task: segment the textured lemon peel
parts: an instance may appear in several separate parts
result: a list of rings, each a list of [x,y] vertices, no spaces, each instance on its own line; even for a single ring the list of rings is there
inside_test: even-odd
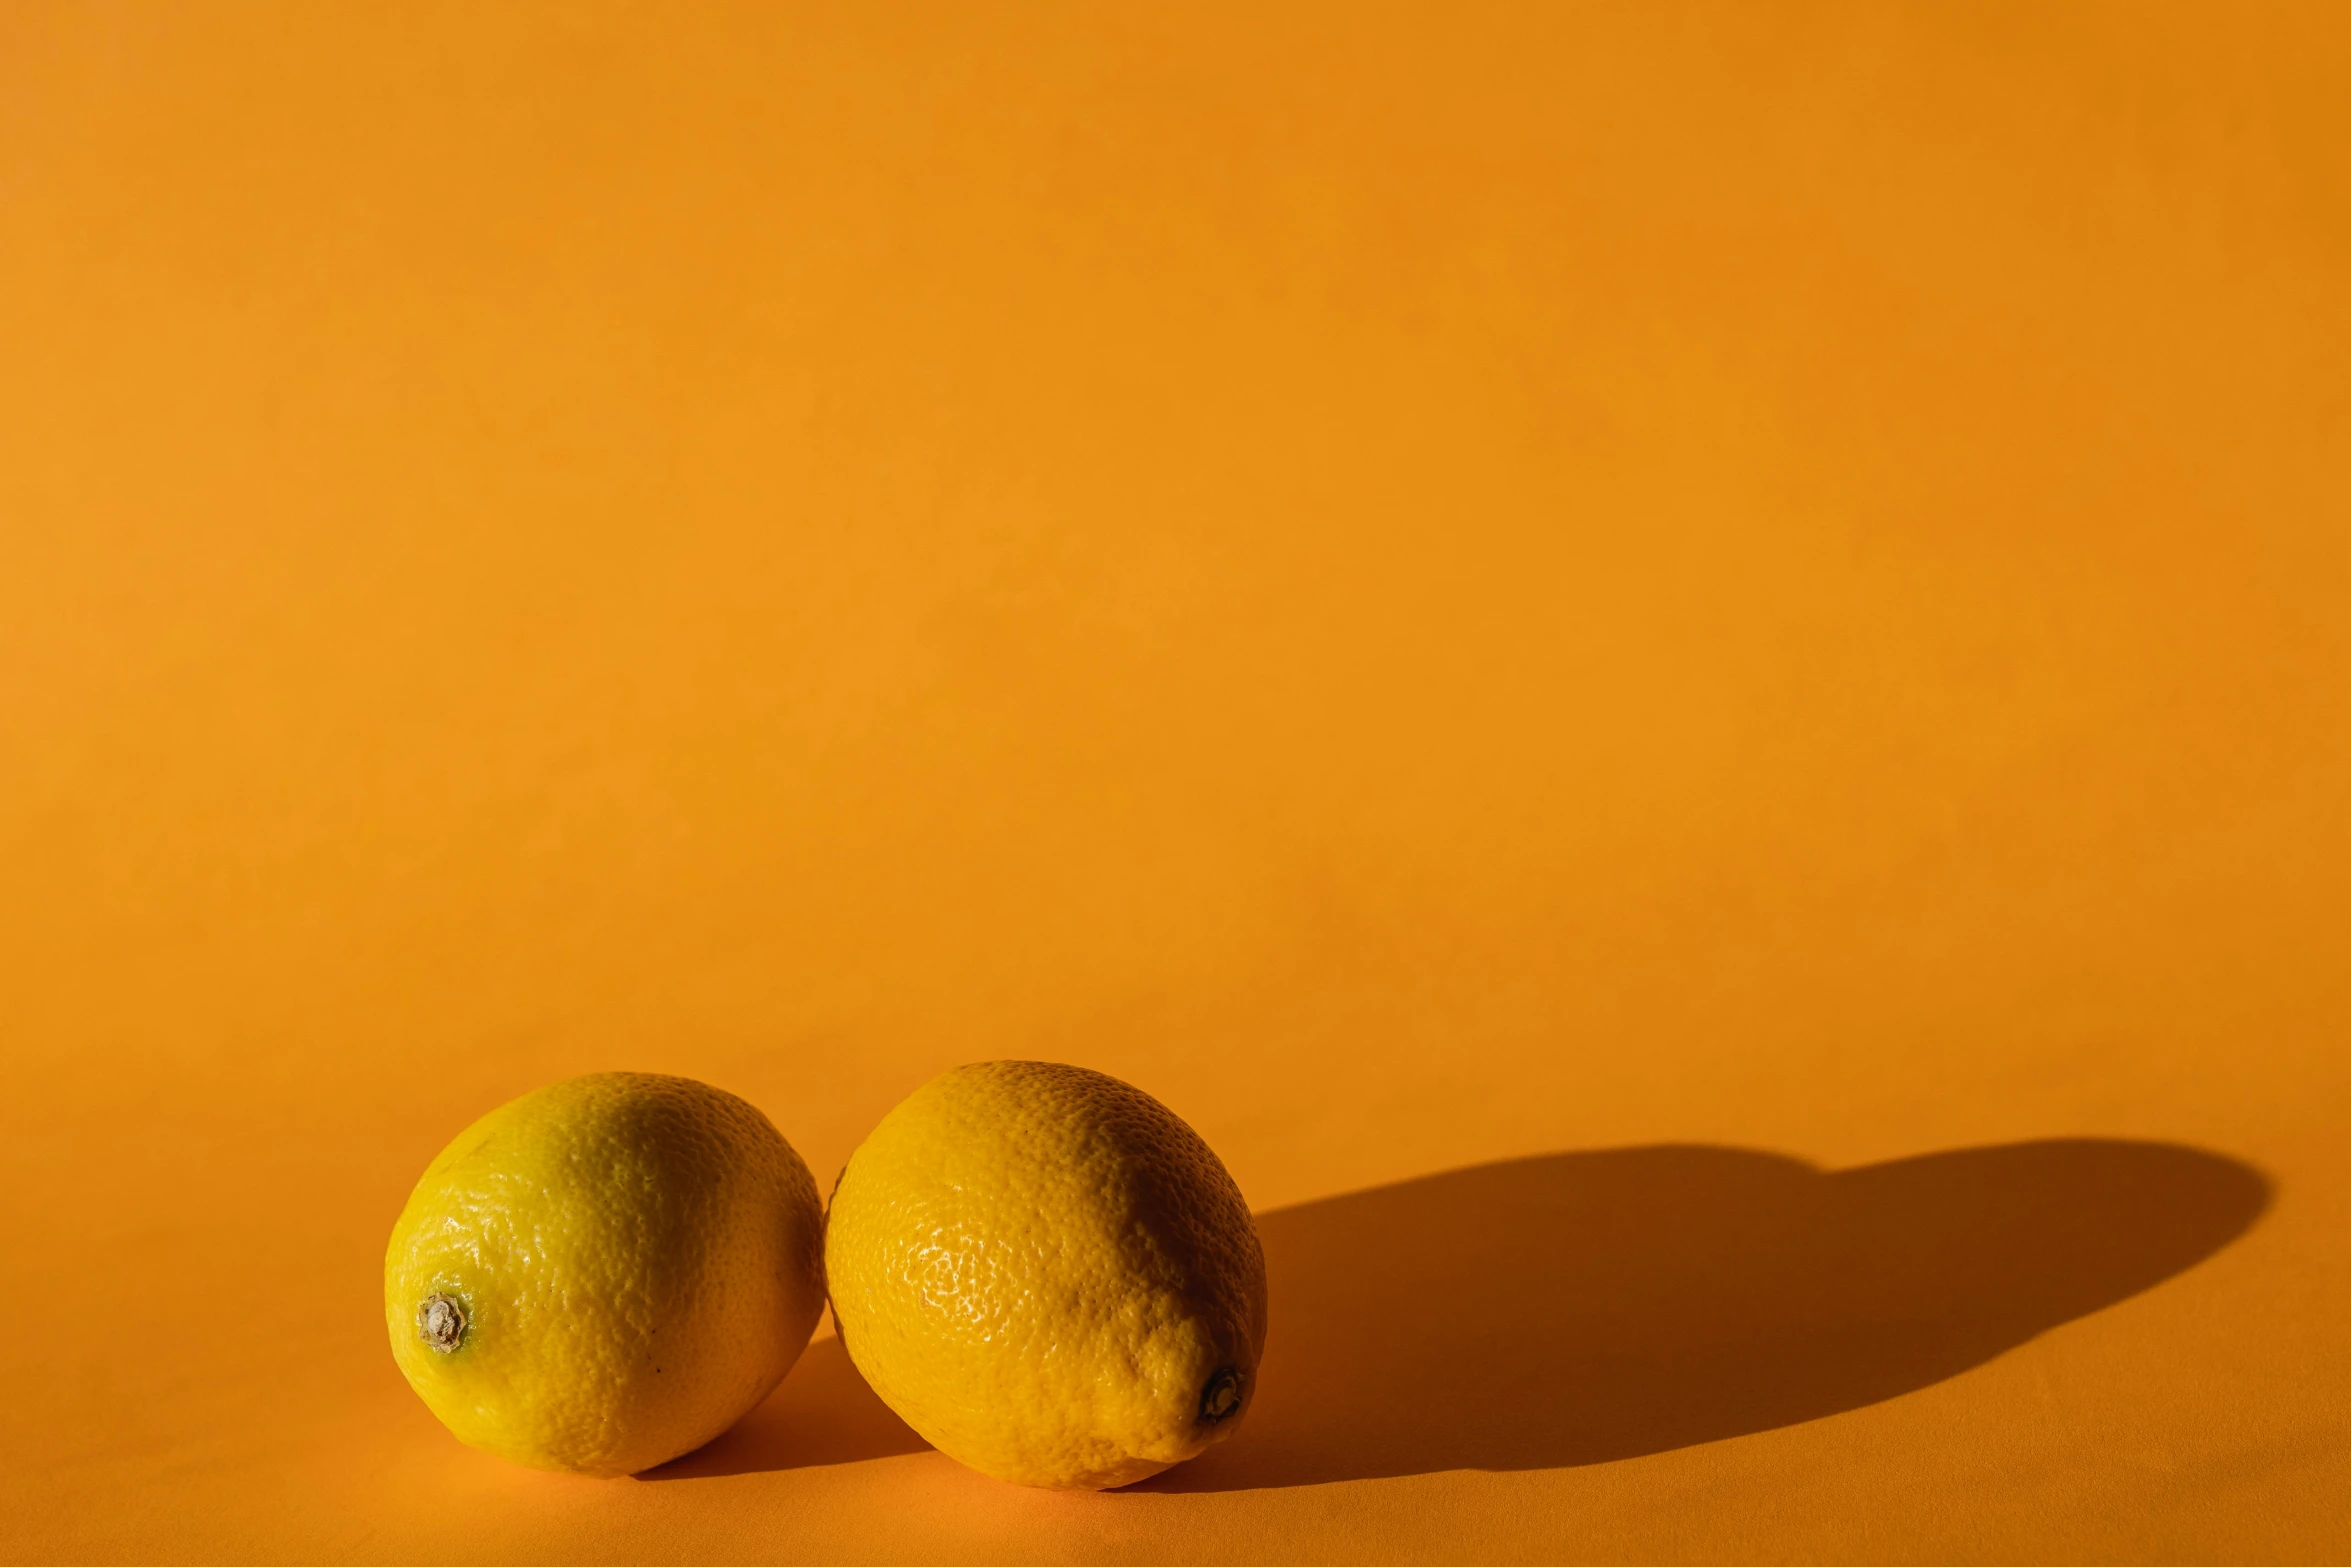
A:
[[[463,1132],[428,1166],[387,1247],[385,1308],[395,1359],[425,1402],[462,1440],[527,1465],[598,1475],[632,1473],[703,1444],[763,1398],[800,1354],[822,1308],[821,1209],[805,1166],[755,1108],[689,1079],[606,1073],[553,1086],[502,1107]],[[436,1296],[457,1316],[453,1342],[437,1343],[430,1318]]]
[[[1190,1457],[1237,1428],[1252,1390],[1265,1322],[1263,1260],[1239,1189],[1198,1136],[1147,1094],[1098,1073],[1044,1063],[998,1062],[958,1069],[924,1086],[885,1118],[843,1171],[828,1217],[827,1260],[843,1346],[877,1392],[927,1440],[977,1470],[1026,1484],[1083,1490],[1128,1484]],[[1228,1383],[1221,1416],[1208,1413],[1220,1378]]]

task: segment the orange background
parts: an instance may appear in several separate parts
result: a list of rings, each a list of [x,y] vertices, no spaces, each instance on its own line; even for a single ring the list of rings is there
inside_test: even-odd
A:
[[[0,1554],[30,1562],[2293,1561],[2351,1559],[2351,701],[2351,30],[2331,3],[997,6],[54,4],[0,6],[0,1253],[12,1345],[0,1449]],[[697,1075],[758,1102],[826,1181],[889,1104],[949,1063],[1010,1054],[1079,1061],[1139,1082],[1204,1132],[1262,1213],[1276,1291],[1263,1401],[1234,1443],[1138,1492],[1071,1498],[999,1487],[918,1448],[822,1337],[773,1402],[705,1454],[632,1482],[513,1470],[450,1440],[395,1373],[377,1314],[383,1236],[426,1159],[477,1113],[552,1078],[618,1066]]]

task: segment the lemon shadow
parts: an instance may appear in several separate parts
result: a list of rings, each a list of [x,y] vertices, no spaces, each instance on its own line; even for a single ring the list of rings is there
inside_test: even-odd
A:
[[[640,1474],[641,1480],[658,1481],[701,1478],[839,1464],[930,1450],[928,1446],[873,1393],[848,1358],[838,1336],[828,1334],[813,1340],[776,1392],[728,1431],[694,1452]]]
[[[1781,1427],[1884,1401],[1958,1375],[2058,1325],[2119,1302],[2193,1266],[2249,1229],[2269,1202],[2269,1182],[2241,1162],[2175,1144],[2078,1139],[1963,1149],[1829,1173],[1782,1155],[1723,1147],[1663,1146],[1552,1155],[1472,1167],[1264,1214],[1273,1324],[1257,1400],[1242,1431],[1198,1459],[1142,1484],[1155,1491],[1245,1490],[1460,1469],[1515,1470],[1598,1464]]]
[[[1663,1146],[1557,1154],[1471,1167],[1261,1214],[1273,1328],[1247,1425],[1225,1444],[1134,1489],[1179,1492],[1272,1488],[1463,1469],[1520,1470],[1602,1463],[1783,1427],[1880,1402],[1953,1377],[2058,1326],[2147,1290],[2218,1251],[2253,1226],[2270,1201],[2270,1183],[2248,1165],[2205,1150],[2160,1143],[2075,1138],[1955,1150],[1829,1173],[1784,1155],[1718,1146]],[[639,1478],[689,1479],[845,1463],[928,1450],[864,1383],[835,1335],[817,1338],[773,1396],[715,1442]]]

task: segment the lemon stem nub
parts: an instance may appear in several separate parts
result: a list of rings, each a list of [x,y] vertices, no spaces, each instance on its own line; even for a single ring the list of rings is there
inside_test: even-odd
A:
[[[423,1303],[419,1312],[420,1335],[436,1352],[447,1353],[454,1351],[462,1341],[467,1324],[465,1314],[457,1302],[447,1295],[435,1293]]]
[[[1240,1377],[1235,1369],[1228,1367],[1217,1371],[1205,1387],[1201,1398],[1200,1415],[1203,1422],[1212,1424],[1222,1421],[1236,1412],[1241,1403]]]

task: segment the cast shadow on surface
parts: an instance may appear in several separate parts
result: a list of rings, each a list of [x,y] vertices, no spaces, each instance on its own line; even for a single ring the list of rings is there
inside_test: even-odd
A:
[[[1781,1155],[1722,1147],[1670,1146],[1553,1155],[1479,1166],[1272,1212],[1259,1219],[1269,1267],[1272,1328],[1257,1401],[1233,1439],[1143,1485],[1165,1491],[1250,1489],[1459,1469],[1515,1470],[1594,1464],[1777,1428],[1883,1401],[1952,1377],[2052,1328],[2128,1298],[2196,1264],[2247,1230],[2268,1204],[2269,1183],[2240,1162],[2180,1145],[2106,1140],[2056,1140],[1958,1150],[1829,1173]]]
[[[1948,1379],[2054,1327],[2121,1301],[2191,1267],[2248,1230],[2268,1203],[2269,1183],[2238,1161],[2179,1145],[2080,1139],[1963,1149],[1830,1173],[1781,1155],[1725,1147],[1669,1146],[1558,1154],[1478,1166],[1270,1212],[1258,1219],[1268,1261],[1272,1328],[1258,1396],[1235,1438],[1139,1487],[1159,1491],[1245,1490],[1461,1469],[1517,1470],[1601,1463],[1782,1427],[1882,1401]],[[842,1463],[926,1450],[861,1380],[835,1336],[815,1340],[777,1393],[717,1441],[642,1478],[684,1479]]]
[[[892,1413],[870,1389],[849,1360],[837,1335],[815,1338],[777,1391],[719,1438],[688,1455],[641,1474],[643,1480],[688,1479],[838,1464],[929,1450],[927,1444]]]

